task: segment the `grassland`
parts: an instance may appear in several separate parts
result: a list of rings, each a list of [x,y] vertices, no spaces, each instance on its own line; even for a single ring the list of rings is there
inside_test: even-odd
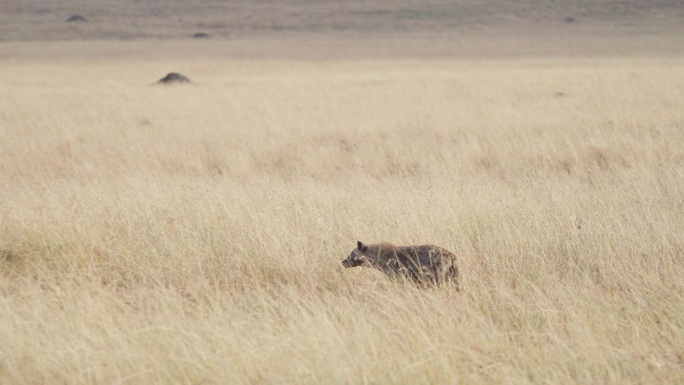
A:
[[[333,36],[355,36],[359,41],[372,35],[393,37],[410,35],[441,34],[472,37],[484,33],[497,33],[503,36],[524,32],[531,33],[533,37],[550,34],[578,34],[595,38],[609,31],[630,32],[638,31],[641,35],[654,33],[664,36],[681,35],[684,10],[680,0],[588,0],[566,1],[544,0],[478,0],[351,0],[343,2],[332,0],[287,0],[230,1],[198,0],[191,2],[180,0],[148,1],[132,0],[45,0],[41,1],[5,0],[0,5],[0,41],[25,41],[177,39],[190,38],[196,32],[207,32],[212,39],[279,37],[306,34]],[[86,16],[86,23],[66,23],[67,18],[75,14]],[[566,23],[567,17],[575,21]]]
[[[255,46],[237,42],[198,46],[186,42],[94,43],[4,43],[0,92],[0,384],[313,383],[684,383],[684,59],[675,55],[533,55],[412,59],[401,56],[336,60],[240,57]],[[361,269],[344,270],[340,263],[358,240],[437,244],[457,253],[465,290],[421,289],[389,281],[379,272]],[[172,69],[188,75],[196,84],[169,87],[150,84]]]

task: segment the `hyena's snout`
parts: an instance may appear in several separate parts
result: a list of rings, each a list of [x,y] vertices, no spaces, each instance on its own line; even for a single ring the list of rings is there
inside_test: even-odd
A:
[[[350,268],[359,266],[363,264],[364,262],[363,258],[361,256],[354,252],[352,252],[345,260],[341,261],[342,265],[346,268]]]

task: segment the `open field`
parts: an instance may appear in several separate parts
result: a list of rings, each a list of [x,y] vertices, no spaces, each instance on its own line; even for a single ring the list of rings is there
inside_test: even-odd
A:
[[[588,0],[565,1],[545,0],[416,0],[352,0],[341,2],[333,0],[278,0],[235,1],[198,0],[190,2],[181,0],[148,1],[134,0],[44,0],[40,1],[4,0],[0,5],[0,41],[9,41],[143,39],[187,39],[197,32],[206,32],[212,38],[227,39],[263,36],[278,37],[303,34],[356,36],[366,38],[370,35],[392,36],[431,33],[470,36],[497,31],[505,35],[515,31],[535,31],[538,37],[540,28],[557,33],[572,33],[579,32],[595,36],[610,31],[638,31],[642,33],[681,34],[684,10],[681,0]],[[88,22],[66,23],[67,18],[76,14],[84,16]]]
[[[470,56],[410,58],[390,48],[379,57],[327,60],[315,57],[316,43],[297,60],[285,49],[274,59],[258,56],[259,44],[248,41],[199,45],[182,42],[2,43],[0,89],[0,384],[323,383],[684,383],[684,109],[684,57],[675,52],[641,56],[631,40],[618,55],[543,55],[544,45],[532,45],[528,55],[512,52],[504,42]],[[389,281],[379,272],[340,266],[357,241],[437,244],[457,253],[465,290],[424,290]],[[150,84],[172,69],[188,75],[196,84],[170,87]]]

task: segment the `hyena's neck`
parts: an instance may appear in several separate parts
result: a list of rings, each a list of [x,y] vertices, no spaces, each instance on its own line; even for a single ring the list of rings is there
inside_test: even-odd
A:
[[[390,271],[394,268],[390,265],[396,260],[396,251],[394,245],[379,245],[374,249],[372,253],[368,253],[367,255],[372,265],[377,268],[385,272]]]
[[[395,261],[391,259],[378,258],[372,261],[373,266],[381,271],[386,274],[391,275],[395,272],[396,269],[394,265]]]

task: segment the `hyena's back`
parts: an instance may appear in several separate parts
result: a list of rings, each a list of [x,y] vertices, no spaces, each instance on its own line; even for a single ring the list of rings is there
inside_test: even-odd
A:
[[[393,253],[397,261],[398,273],[406,274],[411,278],[418,281],[431,281],[437,284],[449,282],[457,283],[458,277],[458,269],[456,263],[456,257],[453,253],[438,246],[430,245],[422,245],[418,246],[410,246],[396,247],[389,257],[392,258]]]

